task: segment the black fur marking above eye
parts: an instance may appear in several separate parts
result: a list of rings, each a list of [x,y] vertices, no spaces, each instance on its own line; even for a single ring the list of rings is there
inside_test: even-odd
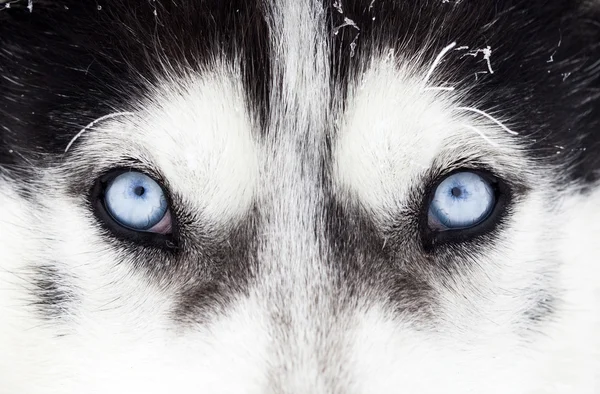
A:
[[[600,8],[584,1],[522,1],[516,2],[474,1],[446,2],[430,0],[405,1],[365,0],[324,0],[332,40],[331,71],[339,92],[345,92],[349,83],[356,80],[373,55],[385,55],[391,49],[401,61],[413,62],[418,69],[427,70],[440,51],[454,41],[457,47],[469,50],[452,50],[436,68],[433,78],[466,93],[463,105],[497,113],[510,121],[512,128],[520,133],[516,138],[532,156],[563,168],[573,180],[583,183],[594,182],[600,173],[600,64]],[[465,56],[465,52],[489,47],[491,51],[489,67],[482,54]]]
[[[65,315],[74,313],[73,307],[77,299],[77,295],[75,290],[71,285],[67,276],[62,273],[59,269],[52,265],[41,265],[33,268],[32,285],[31,291],[35,301],[32,304],[43,318],[50,320],[59,320]]]
[[[269,74],[268,31],[260,3],[242,0],[223,1],[219,0],[204,1],[170,0],[90,1],[69,0],[58,2],[37,0],[34,12],[29,12],[23,3],[17,3],[0,13],[0,76],[0,134],[0,166],[29,165],[36,158],[54,159],[56,155],[62,155],[68,143],[78,131],[95,119],[113,112],[131,110],[131,104],[144,95],[162,78],[210,70],[214,60],[222,60],[240,68],[250,112],[264,122],[267,117],[269,90]]]

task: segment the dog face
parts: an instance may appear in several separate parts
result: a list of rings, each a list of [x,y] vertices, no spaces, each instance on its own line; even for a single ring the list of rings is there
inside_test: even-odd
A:
[[[567,393],[595,393],[600,387],[600,291],[597,260],[600,229],[600,134],[600,9],[590,1],[437,1],[179,0],[39,1],[0,4],[0,350],[0,391],[8,393]]]

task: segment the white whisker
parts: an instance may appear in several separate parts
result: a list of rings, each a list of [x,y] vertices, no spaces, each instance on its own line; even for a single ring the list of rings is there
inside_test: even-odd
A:
[[[78,139],[87,131],[92,128],[98,123],[105,120],[110,119],[121,116],[132,116],[135,114],[131,112],[117,112],[115,113],[107,114],[95,120],[87,125],[76,134],[68,144],[65,150],[66,154],[73,144]]]
[[[498,125],[507,132],[513,135],[517,135],[520,134],[510,129],[497,119],[492,116],[489,114],[481,110],[475,108],[469,107],[456,107],[455,109],[457,110],[468,111],[476,113],[485,117],[489,119]]]
[[[475,127],[467,124],[462,124],[460,125],[471,130],[478,134],[487,142],[491,145],[495,147],[498,147],[498,145],[490,139],[481,131]]]
[[[433,73],[441,61],[444,56],[457,45],[455,41],[444,48],[437,56],[434,61],[425,77],[424,81],[423,82],[423,89],[425,89],[427,84]]]
[[[455,87],[427,87],[422,89],[426,91],[430,90],[434,90],[449,91],[454,91],[455,89]]]

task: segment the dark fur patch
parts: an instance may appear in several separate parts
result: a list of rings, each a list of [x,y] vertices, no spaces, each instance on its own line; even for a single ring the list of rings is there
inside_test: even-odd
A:
[[[435,309],[436,297],[432,287],[428,283],[426,275],[433,266],[426,255],[419,250],[418,227],[410,224],[411,218],[393,234],[387,234],[368,220],[369,216],[357,206],[343,205],[332,195],[325,214],[325,235],[319,238],[327,240],[328,244],[324,246],[333,253],[328,260],[332,268],[334,285],[339,295],[338,301],[342,304],[353,305],[362,300],[368,305],[372,302],[382,302],[399,317],[409,313],[415,321],[431,321]],[[391,235],[395,239],[388,239]]]
[[[225,314],[228,306],[236,296],[247,295],[249,287],[260,268],[256,257],[257,217],[255,209],[238,225],[226,233],[218,235],[209,234],[204,243],[199,243],[197,232],[189,228],[184,228],[185,244],[177,258],[176,263],[159,271],[152,267],[146,267],[153,270],[155,275],[159,275],[173,281],[179,290],[178,301],[173,312],[173,318],[182,323],[207,323],[216,315]]]
[[[73,307],[77,299],[76,291],[71,287],[67,276],[62,273],[53,265],[41,265],[33,268],[34,273],[32,277],[32,293],[35,299],[33,305],[41,316],[45,319],[54,321],[59,320],[67,314],[72,314],[75,312]]]
[[[527,309],[524,314],[526,319],[535,323],[543,323],[556,312],[558,300],[561,298],[560,291],[555,289],[551,291],[547,289],[534,290],[530,296],[533,300],[533,306]]]
[[[535,307],[527,311],[526,311],[525,315],[528,319],[537,323],[544,321],[555,312],[556,306],[556,297],[549,294],[541,294],[539,298],[535,303]]]

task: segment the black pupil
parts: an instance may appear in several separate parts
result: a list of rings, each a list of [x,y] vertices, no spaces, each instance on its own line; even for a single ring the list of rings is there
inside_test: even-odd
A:
[[[452,196],[456,197],[460,197],[462,195],[462,191],[459,187],[455,187],[451,189]]]
[[[145,192],[145,191],[144,187],[140,186],[136,186],[138,187],[135,187],[134,192],[136,195],[141,197]]]

